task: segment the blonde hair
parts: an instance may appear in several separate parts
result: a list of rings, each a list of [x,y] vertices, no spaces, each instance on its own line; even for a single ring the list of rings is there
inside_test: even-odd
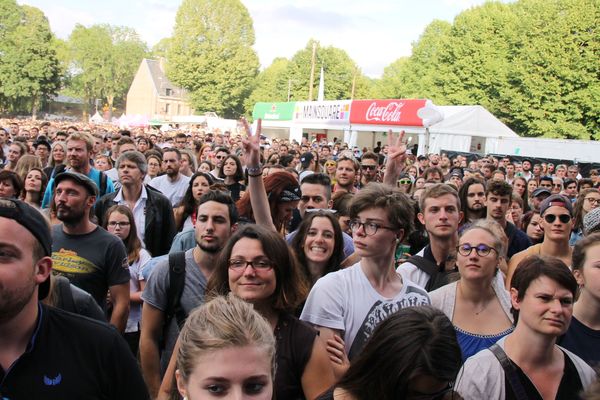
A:
[[[86,132],[75,132],[68,136],[68,137],[65,142],[67,143],[70,141],[84,141],[86,144],[87,151],[90,152],[93,150],[94,141],[92,135]]]
[[[26,154],[19,158],[16,164],[14,172],[21,178],[24,183],[27,175],[32,168],[37,168],[41,169],[42,165],[40,160],[38,156]]]
[[[215,350],[252,345],[258,346],[263,349],[271,361],[271,374],[274,375],[275,339],[270,324],[257,312],[253,309],[252,305],[231,294],[224,296],[218,296],[193,311],[188,317],[179,337],[180,345],[177,357],[177,368],[183,380],[187,382],[190,375],[192,374],[198,358],[204,354]]]
[[[472,230],[477,229],[483,230],[490,234],[494,239],[493,244],[493,248],[497,251],[499,256],[506,258],[506,253],[508,245],[508,238],[500,224],[495,221],[487,219],[479,219],[474,222],[466,227],[462,232],[460,236],[462,237],[467,232]]]

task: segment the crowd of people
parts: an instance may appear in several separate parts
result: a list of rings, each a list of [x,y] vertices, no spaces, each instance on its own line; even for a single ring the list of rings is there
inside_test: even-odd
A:
[[[362,150],[338,141],[305,137],[299,142],[263,136],[259,120],[254,130],[242,119],[239,132],[223,132],[194,127],[165,132],[144,128],[120,130],[109,127],[12,120],[0,120],[0,394],[2,398],[204,399],[215,398],[246,399],[599,399],[600,391],[596,369],[600,362],[600,179],[597,169],[582,177],[577,165],[557,165],[490,156],[433,154],[413,156],[403,134],[388,133],[388,144]]]

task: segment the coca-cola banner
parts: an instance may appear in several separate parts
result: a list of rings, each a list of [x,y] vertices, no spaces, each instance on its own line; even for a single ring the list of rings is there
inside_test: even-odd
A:
[[[406,126],[423,126],[423,121],[417,114],[418,110],[422,108],[426,105],[427,100],[423,99],[402,99],[398,100],[358,100],[352,101],[350,116],[350,123],[355,124],[395,125]]]
[[[330,101],[296,102],[294,109],[293,121],[296,122],[339,125],[349,123],[350,115],[350,110],[351,100],[341,100],[339,101]]]

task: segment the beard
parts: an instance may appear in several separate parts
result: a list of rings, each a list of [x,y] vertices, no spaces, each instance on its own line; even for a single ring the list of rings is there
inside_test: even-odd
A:
[[[36,286],[36,285],[32,274],[24,284],[19,287],[14,287],[8,288],[0,283],[0,324],[9,321],[19,314],[31,300]]]
[[[66,208],[57,207],[56,215],[59,220],[67,225],[79,222],[85,217],[85,209],[77,210],[70,207]]]
[[[199,248],[203,251],[210,254],[216,254],[220,252],[223,247],[221,243],[216,243],[218,242],[208,244],[200,240],[196,240],[196,243]]]

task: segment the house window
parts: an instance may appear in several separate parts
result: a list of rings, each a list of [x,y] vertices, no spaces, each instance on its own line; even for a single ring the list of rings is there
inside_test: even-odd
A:
[[[181,106],[179,103],[177,106],[177,115],[181,115]]]
[[[172,94],[172,89],[168,88],[166,88],[166,96],[171,96]]]
[[[170,103],[166,103],[165,106],[165,114],[170,114]]]

